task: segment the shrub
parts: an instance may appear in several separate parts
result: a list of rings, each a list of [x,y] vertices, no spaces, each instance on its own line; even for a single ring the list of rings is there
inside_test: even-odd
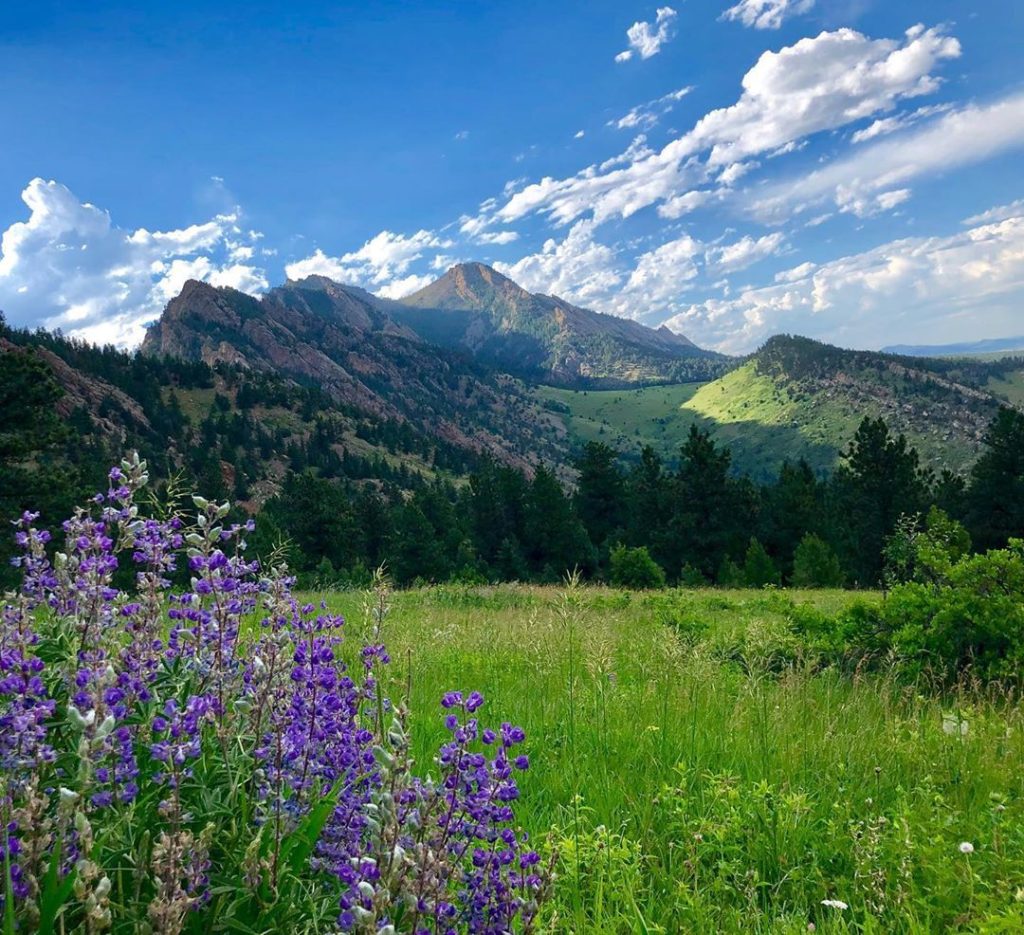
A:
[[[973,666],[982,676],[1019,678],[1024,662],[1024,540],[1011,540],[1007,548],[965,557],[948,565],[940,579],[932,583],[913,581],[895,587],[883,606],[881,614],[881,638],[898,651],[922,665],[928,665],[952,676],[967,666]]]
[[[971,539],[967,529],[933,505],[923,522],[918,515],[900,517],[893,533],[886,541],[884,552],[884,580],[887,587],[915,580],[925,582],[938,582],[948,575],[951,565],[965,557],[971,551]]]
[[[610,556],[610,579],[612,584],[617,587],[634,590],[641,590],[665,587],[665,572],[650,555],[646,547],[630,548],[620,544],[613,549]]]
[[[795,549],[792,583],[797,588],[838,588],[844,584],[844,575],[838,558],[830,546],[824,540],[811,533],[807,533]]]
[[[61,551],[52,552],[49,535],[28,512],[16,524],[22,589],[5,595],[0,625],[0,817],[6,830],[0,849],[7,883],[2,896],[5,931],[181,931],[185,928],[245,931],[498,931],[531,927],[540,893],[539,858],[513,826],[517,771],[528,767],[520,728],[483,729],[477,720],[483,697],[449,691],[441,701],[450,738],[439,750],[437,782],[413,775],[404,706],[387,700],[383,686],[389,659],[381,640],[387,589],[379,587],[368,640],[351,672],[339,656],[344,621],[321,606],[298,603],[284,568],[263,569],[244,555],[251,526],[225,523],[230,507],[195,498],[195,518],[142,516],[136,498],[148,475],[137,457],[110,471],[110,489],[68,519]],[[134,577],[134,590],[121,590],[116,582]]]

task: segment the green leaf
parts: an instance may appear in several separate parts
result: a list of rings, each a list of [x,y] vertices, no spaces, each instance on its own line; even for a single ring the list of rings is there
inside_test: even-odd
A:
[[[39,901],[40,917],[38,931],[43,935],[54,932],[57,918],[72,892],[77,871],[74,867],[64,878],[60,878],[60,865],[64,851],[59,840],[52,853],[47,871],[41,889]]]
[[[336,804],[337,790],[332,790],[312,808],[294,830],[282,840],[281,859],[294,874],[302,874],[308,867],[308,863],[322,831]]]

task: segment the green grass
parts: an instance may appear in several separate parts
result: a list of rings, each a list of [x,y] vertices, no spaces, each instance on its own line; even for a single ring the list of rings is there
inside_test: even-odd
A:
[[[649,387],[632,390],[575,391],[541,386],[534,391],[539,399],[557,405],[571,441],[578,445],[591,441],[603,441],[628,455],[637,453],[645,445],[650,445],[668,462],[673,464],[692,424],[710,430],[716,441],[731,448],[736,469],[762,481],[775,476],[782,461],[804,458],[817,470],[832,470],[864,416],[893,418],[893,413],[872,399],[850,399],[848,388],[838,384],[832,391],[809,392],[768,375],[758,373],[755,362],[748,362],[710,383]],[[977,445],[949,432],[947,425],[923,421],[915,430],[893,422],[894,429],[905,431],[926,465],[963,471],[977,456]],[[1024,406],[1024,374],[1012,374],[1008,380],[991,383],[989,390]]]
[[[683,407],[701,387],[700,382],[678,385],[609,390],[575,390],[543,386],[537,387],[536,394],[541,401],[553,402],[567,407],[568,411],[563,417],[572,440],[580,443],[600,441],[624,451],[638,450],[645,445],[651,445],[664,457],[673,457],[695,418],[694,414]]]
[[[484,722],[514,721],[526,729],[531,768],[524,778],[517,816],[554,861],[557,877],[547,919],[548,930],[562,932],[805,932],[812,921],[819,932],[1024,931],[1024,712],[1015,697],[966,685],[941,699],[924,685],[903,684],[893,674],[841,673],[803,657],[788,621],[796,604],[811,604],[830,615],[858,600],[879,601],[880,596],[834,592],[673,591],[632,594],[597,587],[562,596],[557,589],[507,586],[475,589],[444,587],[395,594],[384,636],[392,654],[393,695],[411,686],[415,750],[424,770],[444,733],[436,701],[449,688],[478,689],[485,694]],[[349,617],[349,649],[360,645],[363,598],[357,594],[329,594],[328,604]],[[830,897],[850,904],[845,912],[820,905]],[[961,841],[973,842],[973,855],[959,853]],[[963,736],[949,724],[967,723]]]
[[[1005,378],[990,378],[988,385],[989,391],[998,396],[1005,399],[1012,405],[1018,408],[1024,408],[1024,369],[1007,373]]]

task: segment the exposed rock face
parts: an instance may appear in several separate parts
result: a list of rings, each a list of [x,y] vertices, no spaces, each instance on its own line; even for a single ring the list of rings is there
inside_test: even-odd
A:
[[[123,427],[112,419],[105,418],[98,414],[102,404],[108,400],[114,403],[122,413],[140,428],[149,429],[149,421],[138,402],[113,385],[98,377],[87,375],[69,365],[61,358],[46,348],[34,348],[30,352],[0,337],[0,353],[32,353],[45,363],[64,393],[54,406],[62,418],[67,418],[77,409],[83,408],[89,412],[105,434],[111,437],[123,436]]]
[[[420,428],[460,446],[488,452],[502,460],[525,468],[536,462],[551,433],[547,417],[524,396],[517,385],[499,381],[464,358],[428,345],[411,329],[391,318],[386,304],[360,290],[347,288],[322,277],[312,277],[274,289],[260,300],[231,289],[190,281],[149,331],[142,346],[143,353],[216,363],[222,361],[275,371],[302,383],[318,385],[336,401],[375,416],[410,420]]]
[[[480,358],[514,372],[569,385],[584,383],[618,385],[640,382],[668,382],[719,375],[729,363],[724,357],[698,348],[688,339],[665,328],[652,329],[634,321],[581,308],[555,296],[530,293],[491,267],[476,262],[454,266],[444,276],[390,308],[391,315],[434,343],[466,348]]]

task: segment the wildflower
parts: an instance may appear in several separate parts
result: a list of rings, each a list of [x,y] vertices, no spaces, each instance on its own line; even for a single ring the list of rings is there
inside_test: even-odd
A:
[[[343,622],[323,604],[299,604],[284,568],[264,570],[243,555],[252,523],[227,524],[228,505],[195,498],[195,523],[141,516],[135,495],[147,480],[145,463],[135,456],[109,472],[109,487],[63,524],[63,550],[48,558],[49,533],[33,526],[38,514],[25,513],[15,526],[23,588],[5,600],[0,618],[0,754],[6,834],[1,845],[18,929],[33,930],[41,869],[59,852],[61,874],[75,870],[74,891],[90,931],[131,926],[123,896],[91,856],[106,810],[134,800],[153,801],[164,828],[144,829],[137,859],[136,894],[147,871],[153,883],[146,912],[152,929],[169,934],[193,927],[186,917],[210,900],[211,845],[218,828],[211,822],[197,835],[192,771],[213,749],[256,796],[255,827],[240,864],[250,885],[277,885],[281,847],[266,848],[265,827],[279,842],[329,796],[331,807],[308,860],[318,887],[333,880],[340,928],[394,933],[396,912],[413,908],[417,933],[530,931],[543,891],[541,860],[525,833],[515,830],[516,772],[529,768],[523,729],[505,722],[496,730],[479,724],[480,692],[447,691],[441,701],[450,735],[438,753],[439,781],[413,776],[405,709],[380,694],[380,668],[391,661],[379,637],[386,601],[374,608],[377,626],[353,673],[338,653]],[[36,620],[68,636],[65,659],[38,658]],[[258,636],[244,639],[258,610]],[[172,594],[172,578],[188,584]],[[78,772],[55,765],[75,760]]]
[[[830,908],[836,909],[841,911],[849,908],[848,904],[842,900],[834,899],[825,899],[821,901],[821,905]]]
[[[971,842],[965,841],[960,843],[958,847],[959,851],[963,854],[968,855],[974,852],[974,846]]]

